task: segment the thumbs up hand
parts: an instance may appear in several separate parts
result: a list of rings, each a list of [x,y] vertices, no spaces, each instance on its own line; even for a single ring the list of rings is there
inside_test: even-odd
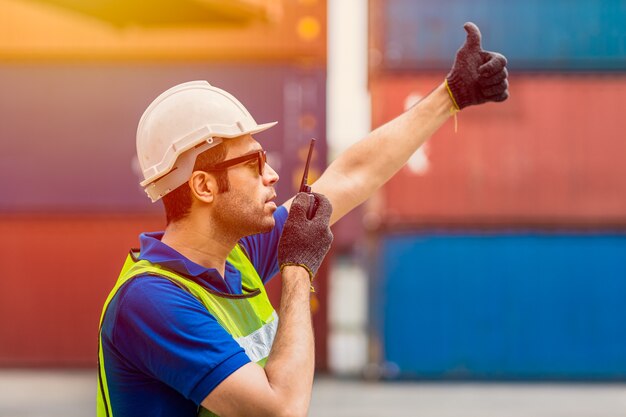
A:
[[[464,25],[467,35],[465,43],[457,52],[455,61],[451,70],[446,79],[451,97],[458,110],[471,105],[479,104],[490,101],[499,102],[506,100],[509,96],[508,89],[508,73],[506,67],[507,61],[505,57],[499,53],[484,51],[481,45],[481,33],[475,24],[469,22]]]

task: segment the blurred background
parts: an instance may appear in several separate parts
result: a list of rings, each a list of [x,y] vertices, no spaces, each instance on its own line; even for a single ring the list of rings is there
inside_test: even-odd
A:
[[[0,416],[50,415],[50,408],[38,415],[26,387],[41,387],[79,415],[93,414],[98,322],[102,305],[119,272],[128,249],[137,246],[139,232],[164,229],[161,203],[151,204],[139,186],[139,172],[134,158],[136,125],[145,108],[162,91],[184,81],[203,79],[238,96],[259,123],[278,120],[278,126],[258,136],[279,174],[278,199],[285,202],[297,190],[311,137],[318,138],[311,176],[313,180],[342,151],[428,94],[444,79],[465,36],[462,23],[473,20],[482,30],[484,49],[502,52],[509,60],[510,98],[506,103],[471,107],[458,115],[458,133],[451,119],[377,195],[334,226],[335,244],[319,276],[313,304],[318,374],[311,415],[352,416],[358,404],[383,415],[445,414],[508,415],[507,403],[526,415],[578,415],[565,404],[588,397],[595,416],[626,414],[626,149],[623,98],[626,94],[626,0],[533,0],[504,2],[493,0],[155,0],[149,4],[136,0],[0,0],[0,273]],[[527,409],[548,391],[557,401],[539,409]],[[271,282],[270,297],[278,303],[280,279]],[[48,387],[68,386],[66,397]]]

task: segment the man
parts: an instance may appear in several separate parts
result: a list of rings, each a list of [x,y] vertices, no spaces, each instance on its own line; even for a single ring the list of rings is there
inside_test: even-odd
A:
[[[141,251],[129,254],[117,283],[104,305],[100,331],[98,416],[192,416],[199,414],[226,416],[306,416],[313,382],[314,358],[309,298],[312,280],[333,239],[329,226],[362,202],[391,177],[407,160],[451,115],[464,107],[490,101],[502,101],[509,97],[505,57],[481,50],[479,28],[468,22],[466,42],[458,52],[452,69],[442,84],[407,112],[377,129],[338,157],[312,186],[316,194],[312,218],[307,217],[308,195],[300,193],[280,207],[273,202],[278,174],[266,163],[264,150],[252,136],[276,123],[258,125],[240,102],[231,95],[202,81],[178,85],[160,95],[146,110],[138,126],[137,151],[145,179],[141,184],[153,201],[163,199],[167,221],[166,232],[141,234]],[[282,294],[278,315],[268,301],[263,284],[281,270]]]

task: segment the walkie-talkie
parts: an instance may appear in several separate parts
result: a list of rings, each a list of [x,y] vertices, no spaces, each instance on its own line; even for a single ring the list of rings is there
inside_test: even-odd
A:
[[[312,219],[315,212],[316,206],[315,208],[316,201],[315,196],[311,192],[311,187],[307,184],[309,167],[314,146],[316,139],[312,137],[311,141],[306,163],[304,171],[302,180],[299,191],[302,192],[308,193],[309,202],[309,206],[307,210],[307,218]]]

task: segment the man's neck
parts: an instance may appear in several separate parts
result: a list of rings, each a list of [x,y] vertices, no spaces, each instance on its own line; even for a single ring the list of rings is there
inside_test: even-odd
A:
[[[162,242],[174,249],[191,261],[207,268],[215,268],[224,278],[226,258],[237,243],[237,239],[229,239],[228,237],[218,233],[210,227],[195,224],[191,219],[186,219],[168,225],[162,238]]]

